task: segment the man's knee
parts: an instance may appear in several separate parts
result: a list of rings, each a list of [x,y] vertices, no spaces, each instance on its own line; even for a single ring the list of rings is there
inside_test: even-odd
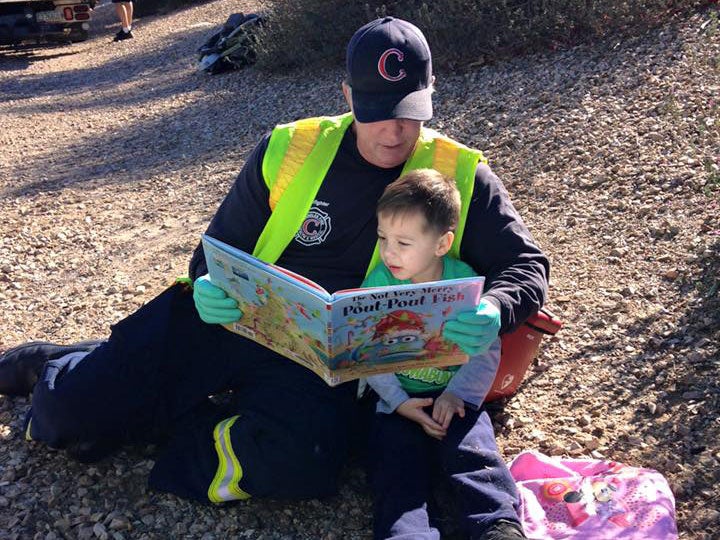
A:
[[[187,426],[171,440],[157,460],[150,477],[150,485],[154,488],[184,497],[207,502],[219,503],[258,497],[305,499],[329,496],[336,492],[342,456],[328,454],[301,434],[270,418],[247,411],[224,419],[210,426],[210,419]]]

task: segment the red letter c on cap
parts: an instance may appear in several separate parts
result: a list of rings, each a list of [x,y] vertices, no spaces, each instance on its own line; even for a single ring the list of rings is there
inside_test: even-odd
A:
[[[406,77],[406,72],[404,69],[400,69],[397,75],[391,75],[387,72],[386,63],[390,56],[396,56],[399,62],[404,61],[404,56],[403,52],[396,48],[392,48],[383,52],[378,62],[378,71],[383,78],[392,82],[398,81]]]

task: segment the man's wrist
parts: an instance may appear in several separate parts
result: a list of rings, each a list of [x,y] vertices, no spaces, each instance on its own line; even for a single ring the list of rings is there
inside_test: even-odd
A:
[[[481,297],[481,301],[484,300],[496,307],[498,311],[502,313],[502,302],[495,296],[491,293],[487,293],[489,294],[486,294]]]

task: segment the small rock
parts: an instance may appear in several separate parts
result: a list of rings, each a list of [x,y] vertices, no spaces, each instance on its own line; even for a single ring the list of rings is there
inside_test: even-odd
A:
[[[708,526],[720,523],[720,511],[714,508],[704,508],[699,511],[698,519],[704,526]]]
[[[96,538],[98,538],[101,540],[108,540],[108,535],[107,531],[105,527],[102,523],[98,522],[93,525],[93,532]]]
[[[586,450],[591,451],[593,451],[600,447],[600,440],[594,437],[584,442],[584,446]]]
[[[109,524],[109,528],[113,531],[130,529],[130,523],[126,518],[119,516],[121,517],[116,517],[111,520]]]
[[[94,536],[94,531],[93,527],[89,526],[80,526],[77,532],[78,539],[83,540],[91,540]]]
[[[550,447],[549,447],[547,451],[547,453],[551,456],[562,456],[565,452],[565,450],[562,446],[558,445],[554,445]]]

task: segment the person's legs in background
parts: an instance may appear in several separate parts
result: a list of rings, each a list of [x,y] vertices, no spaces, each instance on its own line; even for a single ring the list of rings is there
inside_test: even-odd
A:
[[[119,41],[133,38],[132,29],[133,7],[133,3],[126,1],[117,1],[113,0],[116,12],[121,23],[122,28],[116,35],[114,41]]]

